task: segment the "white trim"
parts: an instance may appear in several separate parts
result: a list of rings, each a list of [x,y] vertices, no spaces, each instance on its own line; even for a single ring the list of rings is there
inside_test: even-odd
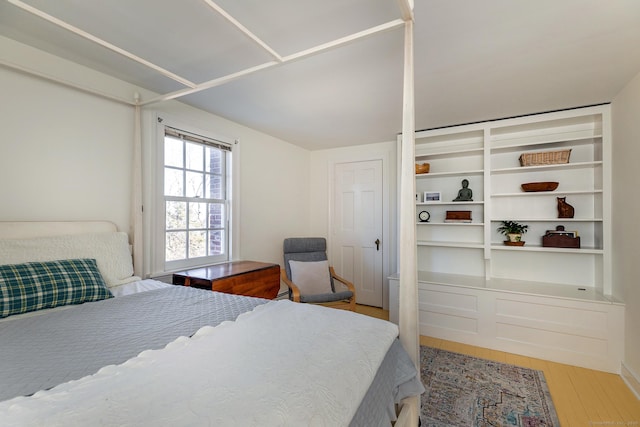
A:
[[[395,199],[391,192],[392,185],[391,180],[391,176],[396,176],[391,169],[391,153],[394,147],[390,145],[388,150],[383,149],[345,155],[338,154],[327,160],[329,184],[327,188],[328,225],[327,247],[328,257],[332,262],[332,266],[335,262],[331,249],[333,246],[333,230],[334,218],[333,211],[335,207],[333,198],[335,190],[335,168],[337,164],[358,162],[380,160],[382,163],[382,232],[383,236],[381,238],[384,250],[382,270],[383,298],[383,309],[388,310],[389,306],[388,278],[391,274],[390,268],[391,260],[395,258],[397,254],[397,247],[394,239],[391,234],[391,207]]]
[[[6,0],[19,8],[64,29],[101,46],[149,68],[156,71],[164,76],[189,87],[195,87],[196,84],[138,56],[126,50],[112,44],[72,25],[65,22],[19,0]]]
[[[640,376],[635,373],[632,369],[623,362],[621,364],[621,376],[623,380],[634,394],[640,401]]]
[[[227,167],[227,173],[231,173],[231,186],[230,191],[231,215],[228,219],[229,223],[228,229],[231,234],[231,238],[228,242],[228,259],[233,260],[238,256],[239,250],[239,220],[239,169],[240,145],[238,141],[233,138],[217,134],[211,131],[198,128],[163,112],[155,112],[151,114],[153,122],[153,134],[150,150],[151,162],[147,163],[153,172],[153,178],[144,186],[150,198],[152,208],[149,213],[150,231],[148,240],[150,266],[146,273],[150,276],[157,276],[173,270],[164,262],[164,239],[160,239],[164,235],[165,217],[159,213],[164,211],[164,199],[161,195],[161,188],[163,181],[163,155],[164,127],[168,126],[218,141],[232,146],[230,172]],[[186,262],[185,267],[193,267],[211,264],[208,258],[197,258]]]
[[[404,21],[397,19],[357,33],[302,51],[283,57],[281,61],[271,61],[261,64],[233,73],[201,83],[192,88],[181,89],[173,92],[167,93],[146,101],[141,104],[146,105],[178,98],[191,94],[222,85],[244,76],[252,74],[265,69],[318,54],[331,49],[337,48],[355,41],[359,39],[368,37],[378,33],[391,30],[404,24]]]

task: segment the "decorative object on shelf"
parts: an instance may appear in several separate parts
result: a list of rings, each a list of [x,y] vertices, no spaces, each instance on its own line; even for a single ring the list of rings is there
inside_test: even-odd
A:
[[[454,202],[463,201],[473,201],[473,197],[472,199],[473,194],[472,190],[468,187],[470,182],[466,179],[462,179],[462,187],[459,191],[457,197],[453,200]]]
[[[424,194],[424,202],[440,202],[441,200],[441,192],[437,191],[425,191]]]
[[[446,211],[446,215],[445,220],[446,223],[452,223],[456,222],[461,223],[472,223],[472,211]]]
[[[562,164],[569,163],[569,160],[571,149],[566,150],[550,151],[542,152],[524,153],[519,157],[520,165],[523,166],[536,166],[541,165]]]
[[[501,226],[496,230],[500,233],[505,235],[508,239],[507,241],[503,241],[505,245],[514,246],[523,246],[525,242],[522,239],[522,235],[528,231],[528,225],[521,224],[515,221],[506,220],[501,222]]]
[[[428,163],[424,163],[420,164],[416,163],[415,166],[415,173],[418,174],[424,174],[429,173],[430,169],[430,164]]]
[[[430,218],[430,213],[427,211],[421,211],[418,216],[421,223],[422,222],[429,222]]]
[[[566,202],[566,197],[557,197],[558,218],[573,218],[575,213],[574,207]]]
[[[420,195],[421,194],[417,193],[415,195],[415,199],[416,203],[420,203],[421,202]]]
[[[559,184],[558,182],[533,182],[529,183],[525,183],[521,184],[522,190],[526,192],[540,192],[553,191],[557,189]]]
[[[542,246],[545,247],[572,248],[580,248],[580,238],[575,231],[566,231],[564,226],[558,225],[555,230],[547,230],[545,235],[542,238]]]

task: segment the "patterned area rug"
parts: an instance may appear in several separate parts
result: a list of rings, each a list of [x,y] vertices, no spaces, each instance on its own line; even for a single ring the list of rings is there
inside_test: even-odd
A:
[[[422,396],[421,427],[472,426],[522,426],[526,427],[541,426],[560,426],[544,376],[543,372],[473,357],[424,346],[421,346],[421,375],[426,391]]]

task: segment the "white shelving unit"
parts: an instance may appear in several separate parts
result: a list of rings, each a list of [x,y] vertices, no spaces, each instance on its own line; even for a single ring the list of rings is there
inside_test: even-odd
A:
[[[416,176],[416,222],[421,333],[567,363],[615,372],[619,371],[622,349],[623,316],[624,304],[612,298],[611,243],[611,160],[610,107],[604,105],[426,131],[416,132],[416,163],[429,162],[431,172]],[[519,166],[520,154],[571,149],[569,163],[537,166]],[[560,225],[581,237],[581,248],[542,247],[542,235]],[[506,246],[497,230],[502,220],[512,220],[529,225],[522,247]],[[548,192],[523,192],[521,183],[559,181],[558,189]],[[472,223],[444,223],[447,209],[472,211]],[[574,218],[558,218],[557,197],[564,197],[575,209]],[[465,178],[473,192],[473,202],[453,202]],[[441,202],[422,201],[423,192],[441,192]],[[430,213],[430,222],[420,222],[417,215],[424,209]],[[587,329],[591,316],[603,323]],[[397,285],[397,277],[390,277],[391,293]],[[391,320],[396,314],[391,304]]]

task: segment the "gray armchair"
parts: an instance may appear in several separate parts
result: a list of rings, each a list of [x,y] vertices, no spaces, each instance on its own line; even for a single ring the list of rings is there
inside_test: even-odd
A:
[[[355,311],[355,304],[356,294],[354,285],[347,280],[337,275],[332,267],[328,265],[328,261],[326,253],[326,239],[314,237],[308,238],[288,238],[284,240],[283,248],[284,256],[284,267],[281,271],[281,279],[289,287],[289,299],[298,302],[320,304]],[[342,290],[336,287],[336,282],[340,282],[346,289]]]

